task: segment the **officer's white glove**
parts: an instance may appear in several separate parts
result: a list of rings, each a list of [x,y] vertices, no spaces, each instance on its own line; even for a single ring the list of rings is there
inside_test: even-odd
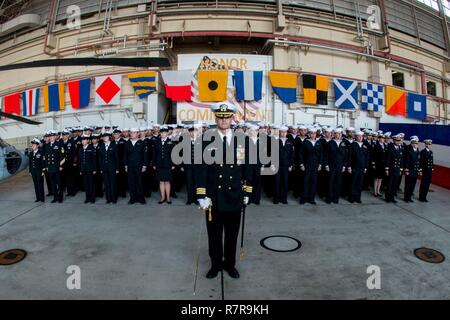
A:
[[[200,209],[205,210],[206,210],[210,207],[211,203],[211,199],[207,197],[206,197],[202,199],[200,199],[198,200],[200,207]]]
[[[321,171],[322,167],[322,165],[319,165],[318,167],[318,171]]]
[[[144,172],[148,169],[147,168],[146,166],[143,166],[141,171]]]
[[[328,173],[330,170],[330,169],[328,165],[326,167],[325,165],[325,169]]]
[[[305,167],[302,163],[300,166],[300,169],[303,171],[305,171]]]
[[[342,173],[344,173],[346,169],[344,166],[342,169]]]
[[[125,172],[128,172],[128,168],[129,167],[125,166]]]
[[[347,172],[348,170],[348,174],[349,172],[351,175],[352,171],[351,167],[348,167]]]
[[[243,199],[243,203],[244,205],[248,205],[249,201],[249,197],[247,196],[246,195]]]
[[[367,173],[367,169],[364,169],[364,173]]]

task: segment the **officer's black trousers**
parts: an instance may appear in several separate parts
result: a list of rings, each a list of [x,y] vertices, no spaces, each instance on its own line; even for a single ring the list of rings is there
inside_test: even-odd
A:
[[[64,168],[65,176],[65,185],[67,190],[67,194],[70,196],[75,196],[77,191],[76,180],[76,175],[77,171],[76,168],[66,168],[65,170]]]
[[[389,175],[387,179],[386,194],[386,201],[389,202],[393,201],[398,187],[398,182],[401,176],[400,175],[396,175],[391,172],[389,172]]]
[[[421,200],[422,201],[427,200],[427,196],[431,182],[432,178],[432,171],[430,170],[428,171],[423,171],[422,175],[421,180],[419,191],[419,200]]]
[[[295,170],[294,192],[294,196],[297,198],[301,196],[303,194],[304,178],[304,171],[297,167]]]
[[[95,176],[94,174],[95,188],[95,193],[96,197],[100,197],[99,198],[103,197],[103,176],[100,174],[96,174]]]
[[[130,200],[132,203],[139,202],[143,203],[145,200],[143,191],[142,176],[142,168],[140,167],[128,167],[128,185],[130,196]]]
[[[357,201],[357,202],[361,201],[361,195],[363,187],[364,177],[364,169],[360,169],[356,168],[357,169],[352,169],[351,184],[351,194],[349,200],[350,201]]]
[[[289,185],[288,180],[289,172],[288,167],[279,167],[279,169],[276,175],[275,176],[275,184],[274,197],[273,201],[274,203],[283,202],[287,202],[288,186]]]
[[[50,173],[48,174],[51,182],[53,196],[55,201],[62,201],[63,199],[63,192],[61,186],[61,176],[60,172],[53,172],[55,173]]]
[[[345,173],[344,171],[342,178],[341,197],[345,198],[346,197],[350,195],[351,191],[351,174],[346,171]]]
[[[309,169],[304,172],[304,177],[303,190],[301,200],[302,203],[307,202],[313,202],[315,198],[317,186],[317,183],[318,173],[317,169]]]
[[[341,190],[342,180],[342,168],[331,168],[330,171],[329,176],[328,191],[327,198],[327,202],[333,202],[337,203],[339,200]]]
[[[143,192],[145,197],[151,197],[152,185],[152,169],[151,171],[149,166],[146,171],[142,174],[143,184]]]
[[[405,177],[405,181],[404,200],[407,201],[412,200],[412,195],[413,195],[417,180],[417,175],[406,175]]]
[[[31,173],[32,177],[35,191],[36,196],[36,200],[41,201],[45,201],[44,182],[42,174],[42,172],[33,172]]]
[[[117,194],[123,198],[127,197],[126,196],[127,186],[127,175],[123,168],[122,168],[117,175]]]
[[[93,173],[82,173],[83,182],[85,191],[85,196],[86,194],[85,200],[89,202],[95,202],[95,197],[96,193],[95,186],[95,177]]]
[[[330,177],[329,172],[327,172],[323,167],[322,169],[318,174],[318,184],[317,191],[320,198],[324,198],[327,194],[328,187],[329,183],[329,179]]]
[[[105,190],[106,200],[109,202],[116,202],[117,200],[117,194],[116,177],[116,173],[113,169],[108,171],[103,171],[103,178]]]
[[[52,186],[50,177],[48,172],[46,170],[45,172],[45,177],[48,193],[49,195],[53,195],[53,188]]]
[[[221,267],[226,268],[231,268],[235,266],[236,258],[236,248],[239,231],[241,215],[241,211],[227,212],[218,212],[212,209],[212,221],[208,221],[208,213],[206,213],[206,221],[208,237],[209,251],[209,255],[211,259],[212,268],[220,269]],[[223,243],[223,231],[225,231],[224,244]]]
[[[190,165],[186,165],[184,166],[187,195],[187,203],[191,203],[195,201],[196,187],[195,178],[194,165],[192,164]]]
[[[250,197],[250,203],[255,203],[259,204],[261,199],[261,185],[262,181],[261,176],[261,166],[259,165],[250,165],[247,167],[250,172],[249,176],[251,181],[247,181],[247,184],[251,185],[253,187],[253,191]]]

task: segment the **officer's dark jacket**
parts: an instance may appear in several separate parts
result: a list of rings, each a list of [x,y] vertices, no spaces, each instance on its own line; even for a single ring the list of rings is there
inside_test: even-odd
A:
[[[338,146],[335,139],[328,141],[326,145],[326,155],[324,158],[323,164],[331,169],[337,169],[342,170],[342,166],[344,168],[348,160],[348,156],[349,150],[347,141],[343,140],[342,139]]]
[[[119,159],[119,170],[122,171],[123,171],[124,161],[124,157],[126,141],[122,138],[119,139],[112,142],[112,143],[116,145],[116,147]]]
[[[60,143],[59,143],[55,141],[53,144],[49,143],[45,145],[44,150],[44,166],[50,174],[51,173],[55,173],[60,171],[59,168],[63,166],[66,160],[65,157],[65,152],[63,147],[61,147]]]
[[[148,159],[148,151],[145,142],[141,140],[137,140],[134,146],[133,145],[130,138],[125,144],[124,157],[124,165],[130,167],[141,168],[139,167],[147,166],[149,162]]]
[[[293,166],[294,162],[294,146],[291,140],[287,139],[283,147],[283,143],[281,139],[279,139],[279,145],[278,143],[279,149],[279,161],[280,167],[289,167]]]
[[[416,152],[412,146],[413,145],[409,145],[405,147],[404,152],[404,166],[405,172],[409,172],[409,175],[414,177],[418,175],[419,172],[421,172],[420,163],[420,152],[418,148]]]
[[[304,139],[299,156],[299,164],[304,165],[306,170],[317,170],[319,165],[321,165],[323,161],[323,151],[322,153],[323,147],[321,142],[318,138],[314,146],[309,139]]]
[[[77,149],[77,147],[73,140],[74,139],[68,139],[65,143],[62,139],[61,141],[61,145],[64,149],[65,153],[65,158],[66,160],[64,164],[64,167],[69,168],[73,167],[73,165],[76,159]]]
[[[97,156],[96,151],[93,145],[89,144],[84,150],[83,146],[79,149],[78,158],[79,164],[78,162],[80,172],[85,173],[91,173],[95,171],[97,171]]]
[[[154,146],[155,140],[152,135],[152,137],[145,137],[143,141],[144,141],[146,148],[147,156],[149,161],[152,161],[153,157]]]
[[[260,152],[264,151],[260,151],[261,147],[260,139],[258,138],[254,141],[253,139],[249,137],[248,140],[248,144],[249,164],[250,166],[254,166],[261,167],[262,163],[261,162]]]
[[[387,150],[387,147],[378,142],[377,142],[374,147],[373,149],[371,161],[372,161],[372,166],[375,166],[376,169],[379,169],[381,167],[384,172],[384,167]]]
[[[427,150],[425,147],[420,153],[420,167],[423,173],[431,173],[431,172],[433,169],[434,159],[432,150]]]
[[[153,146],[153,150],[152,165],[158,168],[169,168],[173,166],[171,155],[174,144],[170,139],[171,138],[167,137],[164,144],[163,144],[161,139],[160,138],[155,140]]]
[[[182,157],[183,161],[182,166],[185,167],[192,165],[195,165],[195,152],[196,148],[200,148],[200,150],[204,150],[202,148],[202,140],[200,136],[197,136],[192,142],[192,138],[187,139],[188,142],[184,142],[184,140],[183,136],[180,136],[179,143],[187,143],[186,147],[189,146],[188,149],[182,148],[179,155]],[[183,160],[185,155],[183,151],[187,151],[190,156],[189,159],[191,160],[187,161]]]
[[[352,170],[355,169],[367,169],[368,167],[368,151],[367,147],[363,144],[362,143],[361,148],[356,140],[351,145],[349,149],[349,154],[348,158],[349,160],[347,166],[352,168]]]
[[[385,170],[389,170],[389,174],[392,174],[396,176],[400,176],[403,169],[403,150],[400,145],[397,151],[394,143],[390,143],[392,144],[389,144],[387,149],[385,163]]]
[[[120,163],[119,160],[118,146],[113,142],[110,142],[109,146],[107,151],[105,144],[101,144],[99,147],[98,151],[98,155],[100,170],[104,172],[114,172],[119,170]]]
[[[43,153],[41,148],[38,148],[38,150],[35,155],[33,151],[34,150],[30,150],[28,154],[29,162],[29,172],[32,173],[41,173],[43,170],[44,166],[44,162],[43,157],[44,159]]]
[[[227,153],[233,156],[234,160],[229,163],[218,160],[217,162],[207,165],[205,161],[200,165],[195,167],[194,171],[197,179],[197,186],[196,193],[198,199],[208,197],[212,199],[212,203],[213,209],[224,212],[233,212],[241,210],[243,203],[243,196],[251,196],[252,190],[250,172],[247,168],[248,166],[248,152],[246,147],[248,138],[241,133],[233,133],[231,138],[234,142],[231,146],[227,147]],[[218,132],[215,131],[211,141],[207,141],[203,138],[203,144],[204,152],[212,155],[216,155],[216,147],[222,148],[223,144]],[[210,143],[214,141],[217,141],[215,146]]]
[[[307,138],[306,138],[302,141],[301,137],[298,134],[294,140],[294,162],[296,166],[300,165],[300,161],[302,149],[302,147]]]

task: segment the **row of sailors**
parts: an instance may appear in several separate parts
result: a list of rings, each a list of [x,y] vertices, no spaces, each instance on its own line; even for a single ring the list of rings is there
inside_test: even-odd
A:
[[[250,202],[259,205],[262,190],[277,203],[287,203],[288,190],[293,190],[295,197],[299,197],[301,204],[307,203],[315,204],[316,193],[328,203],[338,203],[341,196],[352,202],[361,203],[361,192],[371,186],[375,196],[380,197],[384,188],[386,202],[394,202],[403,176],[405,180],[404,202],[411,202],[418,176],[422,176],[418,200],[426,202],[433,168],[433,154],[430,148],[432,140],[424,140],[425,148],[419,152],[418,137],[412,136],[408,145],[404,142],[404,135],[370,131],[356,132],[354,128],[336,128],[302,125],[289,127],[262,124],[240,123],[234,127],[236,131],[245,132],[256,151],[260,144],[259,137],[267,133],[267,139],[278,139],[279,168],[275,168],[269,164],[262,165],[259,161],[254,165],[250,165],[254,189]],[[36,201],[45,201],[43,175],[46,179],[49,195],[54,195],[53,202],[62,202],[64,190],[70,196],[74,196],[78,190],[84,190],[86,194],[85,203],[93,202],[105,193],[107,203],[116,203],[118,196],[125,197],[128,190],[131,203],[143,203],[159,183],[160,203],[171,203],[171,196],[175,196],[172,184],[179,190],[185,182],[187,190],[187,205],[195,202],[195,177],[193,165],[185,164],[177,166],[172,163],[171,154],[173,146],[179,142],[181,133],[188,131],[192,141],[213,126],[207,124],[187,125],[156,126],[128,129],[109,126],[79,127],[69,128],[61,132],[48,131],[42,140],[33,139],[30,155],[30,168],[36,191]],[[261,171],[270,167],[274,174],[261,176]]]

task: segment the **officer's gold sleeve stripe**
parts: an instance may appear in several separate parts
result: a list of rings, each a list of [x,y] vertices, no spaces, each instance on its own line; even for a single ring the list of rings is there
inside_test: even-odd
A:
[[[206,195],[206,188],[197,188],[196,190],[196,194],[199,195]]]

